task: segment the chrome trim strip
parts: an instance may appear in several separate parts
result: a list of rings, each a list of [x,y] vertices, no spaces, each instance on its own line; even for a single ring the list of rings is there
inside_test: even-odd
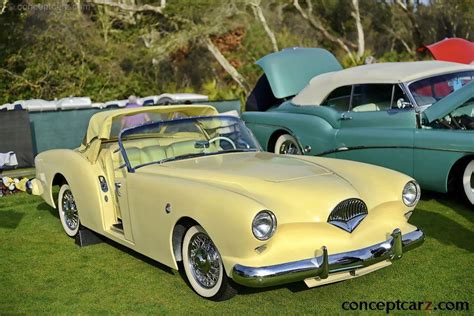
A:
[[[411,250],[421,245],[424,240],[424,233],[419,229],[403,235],[397,227],[392,233],[389,239],[381,243],[368,247],[352,251],[337,254],[329,255],[326,247],[322,246],[322,255],[317,257],[297,261],[262,267],[249,267],[237,264],[233,267],[232,276],[233,280],[242,285],[250,287],[265,287],[301,281],[308,278],[319,277],[321,280],[327,278],[331,273],[354,270],[360,268],[366,267],[385,260],[395,261],[401,258],[404,252]]]

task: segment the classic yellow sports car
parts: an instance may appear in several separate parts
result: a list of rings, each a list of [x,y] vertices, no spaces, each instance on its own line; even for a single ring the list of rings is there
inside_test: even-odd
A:
[[[235,292],[229,279],[244,286],[259,287],[302,281],[311,287],[356,277],[386,266],[423,242],[423,232],[407,222],[420,197],[420,188],[414,180],[398,172],[361,163],[325,158],[284,155],[263,152],[251,133],[238,117],[227,115],[219,115],[213,107],[202,105],[124,109],[100,112],[92,117],[82,145],[77,150],[52,150],[41,153],[35,159],[37,175],[27,185],[32,194],[41,195],[48,204],[58,208],[62,225],[67,235],[73,237],[84,227],[175,269],[182,265],[189,283],[196,293],[208,299],[221,300],[231,297]],[[53,185],[60,185],[58,200],[53,199]]]

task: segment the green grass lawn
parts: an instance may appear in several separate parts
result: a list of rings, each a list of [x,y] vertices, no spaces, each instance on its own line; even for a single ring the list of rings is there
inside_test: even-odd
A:
[[[155,262],[112,243],[106,243],[80,248],[63,232],[56,212],[39,198],[23,194],[0,198],[0,314],[20,313],[33,314],[77,314],[116,313],[124,314],[189,313],[239,313],[252,314],[289,313],[342,313],[341,304],[345,301],[469,301],[471,312],[474,308],[474,213],[465,206],[443,195],[426,195],[420,203],[410,221],[424,230],[427,236],[425,245],[409,253],[389,267],[359,278],[318,288],[309,289],[302,283],[262,290],[240,289],[240,294],[229,301],[218,303],[207,301],[197,296],[186,284],[178,272],[174,272]]]

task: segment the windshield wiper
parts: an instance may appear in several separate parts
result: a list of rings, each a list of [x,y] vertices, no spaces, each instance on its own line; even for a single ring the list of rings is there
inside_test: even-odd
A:
[[[226,153],[243,152],[256,152],[257,150],[258,149],[254,149],[248,148],[250,149],[235,149],[223,150],[215,153]]]
[[[186,159],[191,158],[208,155],[210,153],[206,153],[203,152],[199,153],[193,153],[171,157],[163,159],[157,162],[159,164],[170,161]]]

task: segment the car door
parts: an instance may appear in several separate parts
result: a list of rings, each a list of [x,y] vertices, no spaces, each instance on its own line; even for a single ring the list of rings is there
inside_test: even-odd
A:
[[[411,176],[413,175],[413,156],[414,134],[416,127],[416,113],[401,89],[398,85],[388,84],[365,84],[361,85],[353,85],[349,111],[341,113],[340,128],[336,135],[337,153],[338,158],[353,160],[378,165],[402,172]]]
[[[103,214],[105,231],[111,234],[115,237],[129,242],[133,242],[133,236],[129,208],[127,180],[128,173],[124,163],[122,152],[120,151],[117,142],[110,145],[108,143],[102,150],[100,157],[107,179],[110,189],[111,198],[110,202],[113,206],[114,212],[110,211]]]

